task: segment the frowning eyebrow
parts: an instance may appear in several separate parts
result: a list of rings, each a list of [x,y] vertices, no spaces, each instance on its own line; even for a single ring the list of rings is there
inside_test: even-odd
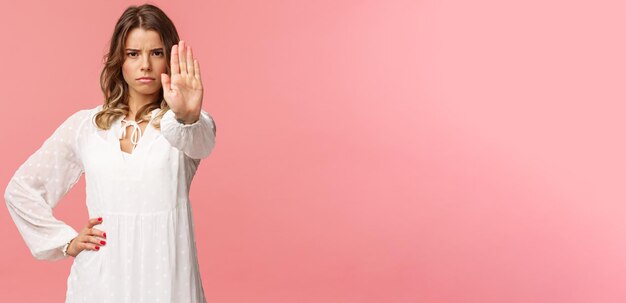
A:
[[[152,49],[151,51],[163,51],[163,48],[154,48],[156,49]],[[137,51],[141,51],[138,49],[127,48],[124,50]]]

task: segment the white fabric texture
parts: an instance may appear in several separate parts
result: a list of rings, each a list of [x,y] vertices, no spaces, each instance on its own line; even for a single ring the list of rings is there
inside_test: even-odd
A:
[[[104,223],[94,226],[107,234],[106,243],[97,251],[83,250],[73,261],[67,282],[66,303],[88,302],[206,302],[199,270],[189,189],[201,159],[208,157],[215,145],[216,128],[212,117],[203,110],[199,120],[192,124],[184,125],[175,120],[174,113],[168,110],[162,118],[160,131],[150,124],[160,109],[152,110],[150,122],[129,155],[121,150],[119,139],[123,131],[121,118],[116,119],[109,130],[98,130],[93,119],[102,106],[78,111],[63,122],[35,153],[22,164],[8,183],[4,196],[10,214],[35,259],[53,261],[65,258],[61,252],[64,244],[79,234],[75,229],[54,217],[53,209],[84,173],[86,182],[86,200],[89,218],[102,217]]]

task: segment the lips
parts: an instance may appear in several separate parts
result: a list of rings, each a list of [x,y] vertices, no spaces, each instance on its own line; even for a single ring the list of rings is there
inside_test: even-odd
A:
[[[137,81],[144,84],[149,84],[153,82],[154,80],[155,82],[155,78],[147,77],[140,77],[142,78],[137,78]]]

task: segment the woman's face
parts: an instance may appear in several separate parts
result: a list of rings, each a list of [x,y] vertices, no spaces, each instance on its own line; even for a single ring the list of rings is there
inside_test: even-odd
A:
[[[161,88],[161,73],[167,73],[167,61],[163,44],[159,35],[156,31],[139,28],[135,28],[128,33],[124,49],[124,62],[122,66],[122,70],[123,76],[129,88],[129,93],[131,97],[139,97],[139,99],[151,96],[158,95]],[[150,78],[152,80],[141,80],[142,77]]]

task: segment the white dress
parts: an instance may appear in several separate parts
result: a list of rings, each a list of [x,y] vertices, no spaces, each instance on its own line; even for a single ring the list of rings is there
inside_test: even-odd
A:
[[[102,106],[78,111],[65,120],[45,143],[21,165],[9,182],[5,192],[5,198],[10,214],[35,259],[53,261],[65,258],[61,252],[64,244],[79,234],[76,230],[53,216],[53,209],[84,173],[86,181],[86,200],[89,218],[102,217],[104,222],[94,227],[106,232],[106,245],[102,245],[99,251],[83,250],[73,261],[67,282],[66,303],[83,302],[206,302],[198,265],[191,204],[188,196],[191,182],[201,160],[210,154],[215,144],[215,123],[209,114],[202,110],[200,120],[192,124],[184,125],[175,120],[173,112],[168,110],[161,119],[161,130],[156,129],[149,122],[130,155],[121,151],[119,139],[122,131],[122,119],[118,118],[109,130],[99,130],[92,119]],[[132,125],[123,130],[141,131]],[[160,109],[151,112],[151,122]]]

